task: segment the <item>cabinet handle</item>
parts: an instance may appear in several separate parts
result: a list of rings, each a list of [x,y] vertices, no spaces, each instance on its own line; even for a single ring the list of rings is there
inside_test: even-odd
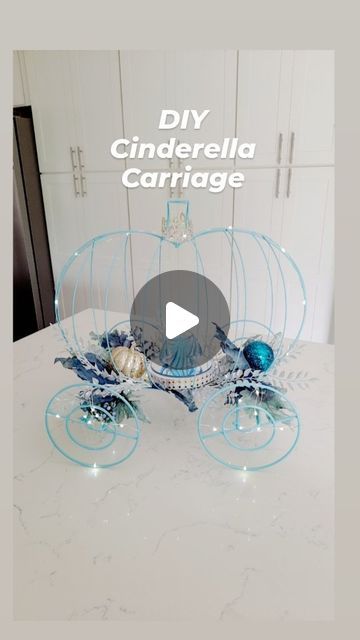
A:
[[[172,171],[174,164],[174,162],[173,157],[172,156],[169,160],[169,166]],[[168,144],[170,144],[170,138],[168,141]],[[171,195],[171,189],[170,191],[170,197]]]
[[[87,196],[87,192],[86,177],[82,175],[81,176],[81,193],[82,197],[83,197]]]
[[[294,151],[295,137],[295,132],[291,132],[290,146],[289,157],[289,164],[292,164],[293,162]]]
[[[73,174],[73,181],[74,185],[75,197],[79,197],[80,195],[80,193],[78,185],[78,178],[74,172]]]
[[[277,160],[278,164],[281,164],[282,150],[283,138],[283,134],[281,133],[279,133],[278,143],[278,147]]]
[[[287,193],[286,194],[288,199],[290,196],[291,190],[291,186],[292,170],[293,169],[289,168],[288,173],[287,189]]]
[[[178,196],[181,200],[183,198],[184,194],[184,189],[182,186],[182,182],[178,182]],[[183,171],[183,162],[179,157],[178,160],[178,171]]]
[[[84,168],[85,167],[83,155],[83,151],[78,145],[77,147],[78,156],[79,160],[79,164],[80,168]]]
[[[280,170],[278,167],[277,172],[276,181],[275,194],[275,198],[279,199],[280,185]]]
[[[75,148],[71,146],[70,147],[70,153],[71,159],[72,169],[74,172],[77,168],[76,155]]]

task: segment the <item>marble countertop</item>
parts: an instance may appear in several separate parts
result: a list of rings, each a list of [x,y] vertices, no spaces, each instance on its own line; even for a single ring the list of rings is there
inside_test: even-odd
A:
[[[333,346],[308,342],[290,368],[307,371],[317,379],[308,390],[288,392],[300,413],[302,429],[297,447],[284,462],[260,472],[241,472],[225,468],[207,456],[198,439],[195,415],[169,395],[156,392],[157,418],[143,426],[140,443],[134,455],[121,465],[110,469],[88,469],[73,464],[53,449],[44,428],[44,411],[48,401],[60,388],[78,382],[75,374],[52,362],[64,349],[55,327],[50,327],[15,343],[14,499],[14,617],[18,620],[97,620],[174,621],[209,620],[227,621],[254,620],[329,620],[333,619],[334,455],[333,410]]]

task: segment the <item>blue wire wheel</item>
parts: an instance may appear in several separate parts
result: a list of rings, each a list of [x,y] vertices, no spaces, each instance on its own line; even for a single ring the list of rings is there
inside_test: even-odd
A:
[[[284,394],[266,385],[261,385],[258,390],[270,390],[275,394],[276,398],[285,408],[280,411],[272,412],[260,402],[255,390],[245,397],[233,400],[236,388],[233,383],[218,390],[207,398],[199,412],[197,423],[199,438],[207,453],[217,461],[230,468],[245,471],[255,471],[273,466],[287,457],[294,448],[299,438],[300,422],[298,414],[294,406]]]
[[[109,387],[80,383],[63,388],[50,399],[45,412],[46,429],[51,442],[60,453],[73,462],[86,467],[99,468],[105,468],[114,466],[124,461],[132,455],[138,443],[140,432],[139,422],[133,408],[129,402],[109,385]],[[128,415],[116,421],[114,412],[95,399],[107,393],[116,401],[122,404],[126,410],[121,413]]]

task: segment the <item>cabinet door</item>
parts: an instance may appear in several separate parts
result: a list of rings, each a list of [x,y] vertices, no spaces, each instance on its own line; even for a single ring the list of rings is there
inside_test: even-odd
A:
[[[114,158],[110,152],[111,144],[118,138],[123,137],[120,79],[119,56],[117,51],[80,51],[71,53],[72,69],[74,89],[74,105],[77,121],[78,138],[77,143],[81,150],[81,159],[84,163],[86,171],[96,171],[121,170],[124,166],[124,161]]]
[[[132,262],[134,283],[134,295],[152,277],[158,275],[159,270],[171,270],[177,268],[176,253],[167,243],[160,248],[158,237],[148,237],[140,233],[132,236],[131,241]],[[151,232],[155,234],[161,235],[161,222],[166,213],[166,204],[169,194],[169,189],[145,189],[139,188],[129,190],[129,203],[130,225],[132,230]]]
[[[219,227],[228,227],[233,225],[233,189],[227,186],[221,193],[211,193],[207,190],[191,187],[185,191],[185,196],[190,202],[190,218],[193,224],[194,236],[201,234],[194,242],[190,242],[183,245],[176,268],[189,270],[202,273],[216,284],[223,293],[230,307],[231,303],[231,242],[232,244],[231,233],[213,233],[203,234],[204,231]]]
[[[138,136],[142,142],[152,142],[157,145],[174,137],[181,142],[196,143],[223,142],[224,137],[235,137],[236,85],[236,51],[186,51],[168,52],[146,51],[125,51],[120,53],[122,78],[122,89],[124,105],[124,122],[126,138],[131,140],[133,136]],[[195,109],[200,112],[206,109],[210,111],[199,130],[195,130],[193,119],[189,120],[187,128],[183,130],[178,126],[173,129],[162,130],[158,128],[162,109],[175,109],[182,115],[184,109]],[[232,166],[234,161],[224,160],[209,160],[200,152],[198,159],[181,160],[181,162],[161,159],[128,161],[129,167],[131,162],[136,166],[151,165],[179,170],[180,166],[188,164],[199,167]]]
[[[247,318],[248,322],[245,328],[248,335],[263,333],[260,323],[277,331],[276,319],[271,307],[271,300],[274,295],[276,306],[277,279],[276,275],[270,280],[266,260],[270,260],[270,268],[274,269],[272,253],[248,234],[234,234],[234,240],[232,284],[232,315],[234,319]],[[234,227],[257,232],[268,236],[279,243],[281,232],[283,210],[283,200],[281,196],[281,192],[283,177],[278,169],[249,169],[244,173],[246,180],[243,186],[235,191],[234,220]]]
[[[333,51],[295,51],[293,55],[293,72],[291,110],[287,155],[290,159],[291,151],[291,133],[293,136],[293,151],[293,164],[325,165],[334,163],[334,56]]]
[[[176,51],[173,57],[173,74],[175,78],[175,108],[181,115],[185,109],[196,109],[199,113],[209,108],[210,112],[203,121],[199,129],[194,129],[194,120],[190,118],[186,129],[182,130],[178,128],[176,134],[180,142],[197,143],[217,143],[221,146],[225,137],[235,138],[236,93],[236,51],[209,50],[197,51]],[[235,161],[227,159],[207,159],[201,151],[198,158],[183,160],[178,164],[183,166],[187,164],[196,167],[208,167],[212,168],[225,166],[232,167]]]
[[[75,196],[74,185],[72,174],[41,174],[41,180],[51,258],[54,280],[57,283],[64,265],[70,256],[77,250],[81,243],[82,198]],[[72,312],[72,298],[74,283],[72,279],[68,279],[59,299],[59,308],[61,317],[68,317]]]
[[[171,66],[173,54],[162,51],[121,51],[120,55],[124,121],[124,135],[131,143],[133,136],[138,136],[141,142],[149,142],[157,145],[168,140],[176,135],[173,130],[160,130],[158,126],[162,109],[174,109],[174,79]],[[156,157],[152,160],[142,159],[127,160],[127,165],[139,167],[149,166],[171,168],[171,161],[167,159],[160,159]]]
[[[237,113],[237,136],[241,143],[256,143],[255,157],[251,160],[244,160],[237,158],[237,166],[258,166],[275,165],[285,159],[283,151],[288,127],[291,91],[291,59],[289,52],[277,50],[257,50],[253,51],[239,51],[238,66]]]
[[[280,242],[282,221],[283,200],[281,194],[284,184],[285,175],[281,174],[280,170],[274,168],[270,169],[249,169],[244,171],[245,181],[242,187],[235,189],[234,226],[255,231],[266,234],[276,241]]]
[[[109,235],[97,242],[93,255],[92,276],[92,290],[88,292],[89,306],[95,306],[99,309],[117,312],[130,313],[133,296],[133,285],[131,255],[131,243],[124,234],[116,234],[120,230],[127,231],[129,227],[128,211],[126,190],[121,181],[121,173],[111,172],[86,173],[85,184],[86,194],[82,199],[82,243],[97,236]]]
[[[76,150],[78,136],[75,121],[75,114],[74,95],[72,79],[71,53],[62,51],[25,51],[25,61],[29,88],[30,102],[32,108],[40,172],[67,172],[72,170],[71,153],[71,147]]]
[[[78,248],[93,237],[128,227],[128,220],[126,191],[121,182],[121,173],[100,173],[86,174],[86,181],[83,187],[87,194],[82,197],[75,197],[73,178],[72,174],[43,174],[41,177],[54,279],[57,280],[66,261]],[[77,302],[76,311],[92,306],[103,309],[109,270],[114,256],[115,241],[104,242],[96,249],[92,280],[93,284],[90,292],[90,280],[82,276],[77,289]],[[74,268],[67,275],[60,303],[63,315],[70,315],[71,311],[72,297],[79,269]],[[125,310],[123,271],[121,267],[119,284],[112,282],[107,305],[115,310]],[[129,296],[131,299],[132,285],[130,250],[127,255]]]
[[[288,197],[285,201],[281,243],[291,255],[300,268],[304,279],[307,297],[307,313],[301,339],[325,342],[329,339],[333,298],[334,236],[333,168],[317,168],[297,168],[292,170],[291,189]],[[300,303],[293,290],[289,286],[288,291],[288,306]]]

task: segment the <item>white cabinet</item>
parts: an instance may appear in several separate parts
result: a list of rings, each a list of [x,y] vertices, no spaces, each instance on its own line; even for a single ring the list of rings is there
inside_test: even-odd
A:
[[[77,115],[78,144],[83,151],[83,160],[86,171],[100,171],[121,170],[124,166],[124,162],[113,157],[109,151],[114,140],[123,136],[119,58],[118,51],[80,51],[71,54],[74,83],[75,110]]]
[[[126,191],[121,182],[121,174],[113,172],[106,173],[87,173],[86,178],[86,195],[82,197],[75,197],[73,176],[69,174],[43,174],[41,178],[53,271],[55,280],[57,280],[66,261],[80,246],[95,236],[122,229],[128,229],[128,215]],[[97,263],[98,281],[95,285],[98,294],[101,278],[105,283],[107,268],[112,255],[113,247],[109,246],[108,253],[102,249],[99,253],[99,259]],[[63,298],[61,302],[64,315],[69,315],[71,307],[71,299],[75,283],[76,269],[73,274],[67,279]],[[81,294],[88,302],[89,290],[85,289]],[[97,297],[94,304],[99,306],[99,301]]]
[[[159,268],[166,270],[176,269],[177,259],[176,251],[166,243],[160,248],[158,237],[149,238],[141,234],[131,236],[131,247],[135,295],[144,284],[152,277],[158,274]],[[161,221],[166,212],[166,203],[169,196],[167,189],[147,189],[137,188],[129,191],[130,229],[149,232],[161,235]]]
[[[141,142],[151,142],[157,145],[176,135],[170,130],[158,130],[161,110],[174,108],[174,95],[172,69],[172,57],[169,52],[159,51],[121,51],[120,56],[124,122],[124,135],[131,142],[133,137],[137,136]],[[143,159],[128,160],[128,166],[145,166],[151,164],[169,169],[171,165],[168,159],[155,158],[154,160]]]
[[[291,255],[300,268],[305,282],[307,301],[307,313],[302,335],[303,339],[325,342],[329,339],[333,298],[334,256],[334,169],[331,167],[293,168],[289,195],[285,197],[281,243]],[[297,303],[290,287],[288,293],[288,306]]]
[[[157,145],[168,141],[170,137],[176,137],[180,142],[222,143],[224,137],[235,137],[236,87],[236,51],[208,50],[206,51],[176,51],[172,52],[146,51],[126,51],[120,53],[125,137],[131,141],[134,135],[139,137],[141,142],[152,142]],[[195,130],[190,124],[187,130],[178,128],[163,130],[158,128],[162,109],[174,109],[182,113],[184,109],[195,109],[200,112],[206,109],[211,109],[199,130]],[[200,152],[198,159],[181,160],[183,165],[200,166],[231,166],[234,161],[224,160],[209,160]],[[174,163],[156,158],[133,161],[136,166],[150,165],[177,169],[179,164],[175,158]]]
[[[60,263],[65,261],[82,243],[82,237],[81,226],[83,221],[82,216],[82,198],[76,197],[74,191],[75,187],[72,174],[54,174],[42,175],[41,180],[44,202],[50,249],[52,259],[55,279],[58,274],[58,265],[57,256],[61,253],[61,258]]]
[[[326,342],[329,337],[333,296],[333,273],[334,251],[333,168],[328,167],[280,169],[280,182],[278,182],[278,169],[248,170],[246,185],[235,193],[234,226],[254,230],[269,236],[290,254],[299,268],[305,283],[307,302],[306,320],[301,335],[302,339]],[[244,255],[248,293],[248,314],[266,324],[269,305],[270,283],[267,277],[263,254],[255,244],[252,251],[245,240],[240,247]],[[302,313],[303,296],[293,271],[285,260],[284,269],[288,313],[286,335],[293,338],[296,334]],[[275,275],[273,283],[276,304],[273,319],[276,331],[282,327],[284,315],[284,288],[275,260],[271,257]],[[279,184],[279,197],[275,196]],[[233,275],[233,299],[235,282]]]
[[[329,165],[334,163],[334,75],[333,52],[329,51],[240,51],[238,64],[237,117],[237,135],[242,142],[257,142],[255,158],[249,161],[237,159],[237,166],[306,165]]]
[[[255,239],[246,234],[242,235],[234,234],[234,260],[232,278],[232,310],[234,317],[252,319],[245,329],[254,335],[264,331],[255,323],[259,322],[268,326],[273,324],[269,315],[271,292],[271,285],[266,260],[270,259],[270,251]],[[283,199],[280,194],[281,184],[280,170],[274,168],[270,169],[259,169],[246,170],[246,181],[243,187],[236,190],[234,205],[234,227],[246,230],[251,230],[268,236],[278,242],[280,242],[283,210]],[[274,281],[273,286],[276,292],[278,282]]]
[[[279,169],[272,168],[270,169],[249,169],[244,172],[246,180],[243,186],[235,191],[234,214],[234,226],[255,231],[266,234],[278,242],[280,241],[282,219],[283,199],[281,195],[282,184],[283,178]]]
[[[174,65],[173,72],[175,79],[175,109],[181,114],[186,109],[193,108],[200,112],[206,109],[210,110],[199,129],[195,130],[190,124],[186,130],[178,129],[176,134],[180,142],[197,143],[216,143],[221,145],[225,137],[231,138],[235,136],[236,98],[236,52],[216,50],[194,51],[178,50],[174,55]],[[202,153],[198,159],[181,160],[182,165],[190,164],[191,166],[212,167],[232,166],[235,161],[227,159],[208,160]]]
[[[73,171],[73,166],[83,162],[86,171],[105,170],[120,170],[124,164],[120,161],[113,158],[110,153],[111,143],[118,137],[122,137],[122,118],[118,53],[114,51],[97,52],[93,51],[70,52],[62,51],[33,51],[25,53],[25,58],[34,123],[40,169],[42,173],[62,172]]]
[[[293,63],[292,94],[288,143],[288,152],[287,157],[295,164],[322,165],[333,164],[334,160],[334,53],[330,51],[296,51],[292,53]]]
[[[237,158],[237,166],[254,166],[275,165],[283,160],[283,149],[287,135],[289,112],[291,101],[291,61],[287,52],[276,50],[271,51],[259,50],[257,51],[239,51],[238,66],[237,111],[237,121],[236,134],[241,142],[256,143],[256,150],[254,159],[248,161]]]
[[[25,61],[29,86],[30,102],[32,109],[40,172],[63,172],[72,170],[70,147],[76,147],[77,142],[76,119],[73,97],[73,90],[70,53],[62,51],[26,51],[25,56]]]

